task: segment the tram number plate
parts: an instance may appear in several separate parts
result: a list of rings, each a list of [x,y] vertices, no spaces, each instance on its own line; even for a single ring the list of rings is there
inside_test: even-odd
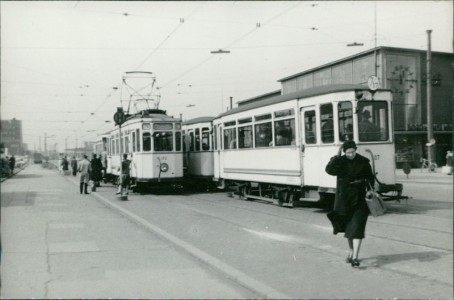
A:
[[[374,155],[374,160],[379,160],[380,159],[380,155]]]

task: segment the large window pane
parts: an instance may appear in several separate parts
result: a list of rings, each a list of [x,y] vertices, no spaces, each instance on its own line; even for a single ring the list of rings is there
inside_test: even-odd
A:
[[[209,128],[202,128],[202,150],[209,150],[210,148],[210,133]]]
[[[266,123],[256,124],[255,127],[255,146],[256,148],[263,147],[268,147],[272,145],[272,125],[271,121]]]
[[[295,143],[295,120],[293,119],[287,119],[285,120],[275,121],[275,146],[281,146],[294,145]]]
[[[143,132],[143,143],[142,141],[143,147],[143,151],[150,151],[151,149],[151,134],[149,132],[145,132],[144,134]]]
[[[182,144],[181,140],[181,136],[182,136],[181,132],[177,131],[176,133],[175,131],[175,141],[176,151],[181,151],[181,144]]]
[[[387,102],[383,101],[362,101],[358,103],[358,123],[359,141],[385,141],[389,139],[388,113],[388,109]]]
[[[224,129],[224,149],[236,149],[237,147],[236,133],[236,129],[235,128],[232,128],[228,129]]]
[[[200,151],[200,129],[198,128],[196,129],[195,130],[195,149],[196,151]]]
[[[305,129],[305,143],[308,144],[316,144],[317,142],[316,118],[316,114],[315,111],[307,111],[304,113]]]
[[[156,132],[153,134],[154,140],[153,138],[154,147],[154,151],[172,151],[173,149],[173,133],[171,132]]]
[[[239,148],[252,148],[252,127],[250,124],[249,126],[245,126],[241,127],[238,128],[239,140]]]
[[[338,109],[339,131],[339,139],[343,142],[349,140],[353,140],[353,115],[352,104],[353,103],[345,101],[347,102],[340,102],[338,105]]]
[[[333,113],[333,109],[332,104],[324,104],[320,106],[320,111],[321,133],[321,139],[323,143],[333,143],[334,141],[334,132]]]

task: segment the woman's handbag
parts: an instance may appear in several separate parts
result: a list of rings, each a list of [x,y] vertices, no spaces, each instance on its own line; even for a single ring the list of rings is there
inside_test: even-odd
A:
[[[370,211],[373,216],[375,217],[383,215],[386,211],[386,207],[380,194],[375,191],[373,187],[369,184],[370,190],[366,192],[365,200]]]

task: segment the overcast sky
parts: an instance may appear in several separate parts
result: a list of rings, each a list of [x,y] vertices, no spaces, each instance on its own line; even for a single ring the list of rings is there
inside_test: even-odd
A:
[[[278,79],[370,49],[375,45],[427,50],[427,30],[432,29],[432,51],[452,52],[453,1],[288,1],[214,2],[104,1],[100,2],[82,1],[1,1],[1,119],[6,120],[15,118],[23,121],[24,142],[33,150],[39,147],[38,136],[51,135],[48,144],[58,143],[58,150],[63,151],[66,142],[69,148],[85,140],[95,140],[98,133],[108,130],[117,106],[127,107],[127,94],[151,82],[151,78],[131,79],[128,75],[129,90],[121,83],[126,71],[152,71],[161,95],[160,108],[177,117],[182,113],[183,119],[220,114],[229,104],[231,96],[235,102],[280,89]],[[217,49],[229,50],[230,54],[210,54]],[[363,43],[363,47],[346,47],[352,42]],[[147,87],[139,92],[146,93]]]

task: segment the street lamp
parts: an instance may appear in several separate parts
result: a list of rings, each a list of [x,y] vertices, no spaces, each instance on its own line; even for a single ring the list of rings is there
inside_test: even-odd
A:
[[[210,52],[213,54],[227,54],[231,52],[229,50],[217,49],[219,50],[214,50]]]
[[[365,44],[361,43],[354,42],[354,43],[347,44],[347,47],[362,46]]]

